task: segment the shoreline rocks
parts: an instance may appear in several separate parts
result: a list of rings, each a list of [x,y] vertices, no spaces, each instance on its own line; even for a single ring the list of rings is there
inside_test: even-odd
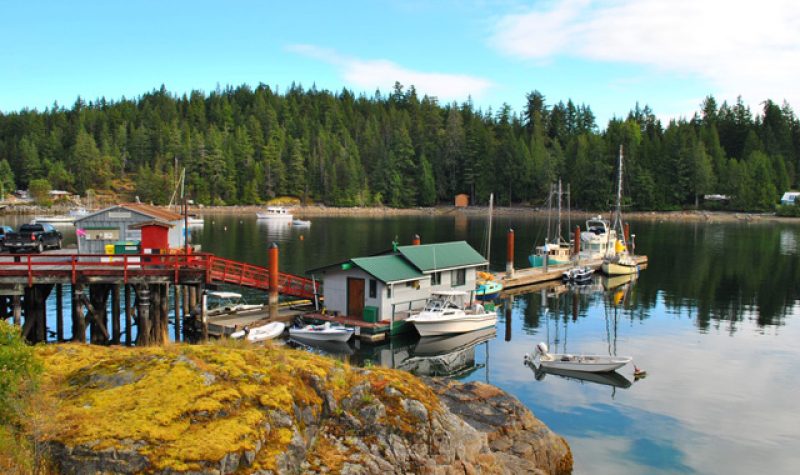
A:
[[[45,443],[59,473],[164,473],[222,474],[243,473],[444,474],[467,473],[515,474],[570,474],[573,459],[567,442],[548,428],[514,397],[483,383],[460,383],[443,379],[420,379],[402,371],[382,368],[359,369],[330,359],[278,346],[232,348],[221,345],[172,345],[161,348],[107,348],[67,344],[47,346],[38,350],[45,363],[48,378],[44,386],[57,403]],[[136,373],[135,377],[115,378],[108,375]]]

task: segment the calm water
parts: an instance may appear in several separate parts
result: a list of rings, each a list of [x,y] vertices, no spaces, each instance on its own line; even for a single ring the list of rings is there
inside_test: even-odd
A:
[[[800,411],[795,404],[800,391],[795,365],[800,361],[799,258],[800,226],[779,224],[690,224],[633,222],[638,252],[649,255],[650,265],[634,283],[605,291],[600,280],[580,292],[555,288],[519,295],[502,302],[496,335],[486,340],[455,339],[433,348],[414,337],[398,338],[379,346],[364,345],[328,348],[330,352],[347,355],[355,363],[367,361],[427,373],[452,373],[457,379],[487,381],[515,395],[552,429],[566,437],[574,452],[576,473],[610,474],[639,473],[797,473],[800,468]],[[267,225],[247,216],[214,216],[193,232],[193,241],[222,256],[265,265],[267,245],[275,240],[281,247],[281,270],[300,274],[313,267],[390,248],[394,237],[407,244],[414,233],[421,234],[423,242],[465,240],[482,251],[487,220],[475,217],[317,218],[309,229]],[[589,382],[547,374],[537,376],[522,360],[538,341],[548,341],[552,351],[629,355],[649,376],[634,383],[631,365],[619,370],[623,379]],[[510,226],[516,230],[516,265],[522,268],[535,239],[542,239],[546,222],[521,218],[494,218],[492,269],[501,270],[505,259],[505,232]],[[250,301],[264,299],[257,293],[247,293]]]

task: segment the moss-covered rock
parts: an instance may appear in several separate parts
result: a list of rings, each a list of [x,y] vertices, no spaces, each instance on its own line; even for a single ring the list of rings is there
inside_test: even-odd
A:
[[[271,473],[327,472],[360,473],[416,472],[445,473],[470,468],[478,472],[507,473],[506,460],[490,447],[490,436],[454,414],[431,387],[409,373],[381,368],[361,369],[339,361],[278,346],[251,347],[231,345],[176,345],[154,348],[124,348],[67,344],[39,347],[37,351],[45,366],[43,388],[57,403],[46,438],[56,465],[64,473],[178,473]],[[523,454],[538,462],[529,467],[555,472],[572,467],[568,446],[538,422],[536,438],[515,438],[514,443],[528,443],[532,449]],[[545,430],[555,442],[541,436]],[[523,412],[534,417],[517,402]],[[543,450],[542,444],[555,444]]]

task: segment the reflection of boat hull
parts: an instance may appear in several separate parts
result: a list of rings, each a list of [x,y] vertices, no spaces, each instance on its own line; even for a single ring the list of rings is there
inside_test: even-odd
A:
[[[296,336],[292,336],[290,341],[305,347],[317,349],[329,354],[340,355],[351,355],[355,354],[355,350],[345,341],[327,341],[307,339]]]
[[[631,386],[632,382],[616,371],[599,373],[591,373],[552,368],[541,368],[537,369],[533,367],[537,380],[541,380],[547,374],[551,374],[566,379],[583,381],[625,389]]]
[[[494,327],[484,329],[466,333],[442,336],[427,336],[420,339],[415,346],[413,352],[414,356],[431,356],[445,354],[474,346],[494,338],[497,332]]]
[[[602,283],[606,290],[611,290],[624,285],[636,281],[636,274],[628,274],[630,275],[608,276],[603,278]]]

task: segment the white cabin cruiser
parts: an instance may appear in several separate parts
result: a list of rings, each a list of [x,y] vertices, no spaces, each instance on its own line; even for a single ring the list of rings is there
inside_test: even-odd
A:
[[[280,207],[268,207],[265,212],[256,213],[258,219],[263,219],[285,221],[293,221],[293,215],[286,208]]]
[[[623,356],[585,355],[557,354],[552,354],[548,353],[548,348],[545,343],[541,342],[536,346],[535,355],[525,354],[525,363],[532,363],[534,366],[549,369],[556,369],[594,373],[611,372],[631,362],[633,357]]]
[[[210,304],[205,314],[210,318],[234,315],[249,315],[266,311],[265,305],[261,304],[248,304],[239,293],[222,291],[212,291],[207,293]]]
[[[420,313],[411,316],[406,321],[413,324],[421,336],[430,336],[469,332],[495,326],[497,318],[496,312],[485,310],[482,304],[476,303],[465,307],[464,302],[468,294],[463,291],[433,291],[424,308]]]
[[[599,260],[604,258],[608,252],[608,244],[616,241],[616,231],[610,228],[610,223],[599,215],[586,221],[585,229],[580,235],[580,245],[579,260]]]

